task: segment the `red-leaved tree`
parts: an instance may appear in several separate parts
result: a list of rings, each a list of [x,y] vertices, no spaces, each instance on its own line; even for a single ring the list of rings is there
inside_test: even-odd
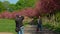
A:
[[[37,4],[36,5],[37,10],[41,13],[49,13],[54,12],[54,11],[59,9],[60,11],[60,0],[38,0]]]

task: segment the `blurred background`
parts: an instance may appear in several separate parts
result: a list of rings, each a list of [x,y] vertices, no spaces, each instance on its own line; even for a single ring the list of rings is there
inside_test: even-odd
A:
[[[28,26],[29,24],[32,20],[33,18],[34,20],[32,24],[36,25],[38,16],[41,16],[42,17],[43,27],[44,27],[57,33],[60,34],[60,0],[0,0],[0,32],[11,32],[15,34],[16,33],[15,30],[15,21],[14,20],[16,16],[16,14],[22,15],[26,18],[24,20],[24,24],[25,28],[27,24]]]

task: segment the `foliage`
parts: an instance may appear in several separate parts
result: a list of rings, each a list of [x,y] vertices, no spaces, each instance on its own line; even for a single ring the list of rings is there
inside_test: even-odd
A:
[[[40,11],[44,12],[45,13],[50,13],[54,11],[55,12],[54,10],[56,10],[60,9],[59,5],[60,7],[60,0],[40,0],[41,5],[40,6]]]
[[[5,9],[5,7],[4,7],[2,2],[0,2],[0,12],[4,11]]]
[[[58,33],[60,33],[60,26],[59,28],[60,24],[60,23],[56,25],[57,24],[53,25],[55,24],[49,24],[47,23],[43,26],[47,28],[48,28],[48,29]]]
[[[23,9],[27,7],[34,7],[36,0],[19,0],[16,4],[12,4],[7,1],[1,2],[0,0],[0,11],[5,10],[11,11]]]
[[[58,0],[57,0],[57,3],[56,0],[55,1],[54,0],[38,0],[36,1],[36,0],[19,0],[16,4],[11,4],[9,2],[2,2],[3,4],[7,4],[7,7],[9,12],[10,11],[10,12],[14,11],[15,12],[14,10],[19,10],[18,14],[20,14],[20,15],[25,15],[29,17],[38,17],[39,15],[46,15],[46,14],[50,14],[51,12],[54,13],[55,11],[54,10],[60,9],[60,8],[58,7],[59,6],[59,3]],[[35,5],[35,7],[33,9],[32,6],[34,6]],[[36,3],[35,2],[36,2]],[[58,6],[57,5],[58,5]],[[6,8],[6,7],[5,7]],[[1,10],[1,9],[0,9]],[[21,10],[20,10],[21,9]],[[21,12],[20,12],[21,11]],[[13,14],[13,13],[12,13]]]
[[[51,21],[46,22],[46,24],[44,21],[43,26],[47,28],[48,28],[48,29],[53,31],[57,33],[60,33],[60,12],[57,12],[55,15],[55,16],[54,20],[51,16]]]
[[[34,7],[35,1],[37,0],[19,0],[16,4],[16,5],[19,9],[29,7]]]

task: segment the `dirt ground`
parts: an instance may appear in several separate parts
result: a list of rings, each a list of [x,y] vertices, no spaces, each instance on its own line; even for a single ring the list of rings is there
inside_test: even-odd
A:
[[[14,33],[4,32],[0,32],[0,34],[12,34]]]

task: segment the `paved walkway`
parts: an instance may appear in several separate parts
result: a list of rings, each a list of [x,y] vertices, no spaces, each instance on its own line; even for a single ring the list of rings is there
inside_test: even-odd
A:
[[[49,31],[49,30],[44,28],[43,31],[36,32],[36,26],[34,25],[27,25],[25,28],[25,34],[56,34],[51,31]]]

